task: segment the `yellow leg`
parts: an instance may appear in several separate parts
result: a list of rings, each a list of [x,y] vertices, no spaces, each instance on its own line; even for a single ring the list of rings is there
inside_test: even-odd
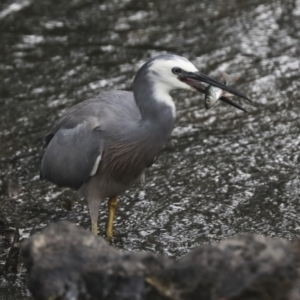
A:
[[[107,240],[111,240],[113,236],[113,223],[115,215],[117,204],[117,197],[110,197],[108,203],[108,208],[109,212],[107,225],[106,232],[106,236]]]

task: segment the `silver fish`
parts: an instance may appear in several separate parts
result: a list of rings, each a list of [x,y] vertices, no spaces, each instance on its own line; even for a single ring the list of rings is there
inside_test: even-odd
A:
[[[218,100],[221,100],[228,103],[231,102],[229,98],[233,97],[233,95],[219,88],[210,85],[206,87],[205,92],[205,105],[206,109],[209,109],[217,104]],[[238,76],[232,76],[224,72],[223,74],[222,72],[223,83],[228,86],[233,84],[238,80]],[[219,98],[223,97],[222,98],[222,99]],[[238,107],[238,108],[242,109],[239,107]]]

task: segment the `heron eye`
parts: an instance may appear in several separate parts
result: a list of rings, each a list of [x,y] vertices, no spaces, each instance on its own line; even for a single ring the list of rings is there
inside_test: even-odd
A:
[[[178,67],[174,67],[172,70],[173,74],[178,75],[180,75],[182,73],[182,69]]]

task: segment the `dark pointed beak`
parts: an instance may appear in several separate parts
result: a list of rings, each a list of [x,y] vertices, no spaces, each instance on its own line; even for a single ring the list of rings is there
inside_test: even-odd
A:
[[[226,97],[222,96],[219,100],[221,100],[221,101],[226,103],[234,107],[236,107],[236,108],[245,112],[249,112],[241,106],[234,102],[230,99]]]
[[[203,85],[203,83],[207,83],[208,84],[219,88],[223,90],[227,91],[232,94],[242,98],[246,100],[250,103],[252,103],[252,101],[246,96],[240,92],[229,86],[223,84],[215,80],[200,72],[185,72],[178,76],[180,80],[188,84],[196,89],[201,92],[205,93],[205,85]]]

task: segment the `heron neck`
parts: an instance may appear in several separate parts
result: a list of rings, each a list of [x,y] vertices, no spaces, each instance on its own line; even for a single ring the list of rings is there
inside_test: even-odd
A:
[[[133,84],[133,91],[135,100],[138,107],[141,113],[142,121],[147,121],[149,120],[153,122],[168,122],[173,126],[175,120],[176,114],[176,110],[175,105],[172,98],[169,94],[168,90],[164,88],[164,86],[159,83],[154,83],[149,79],[142,78],[142,80],[136,79]]]
[[[134,88],[134,95],[136,103],[140,111],[142,119],[140,120],[141,130],[144,132],[145,146],[149,151],[144,150],[145,153],[150,153],[149,161],[153,161],[153,156],[157,156],[166,143],[172,132],[175,120],[175,107],[171,96],[167,93],[158,95],[150,84],[138,84],[135,81]],[[149,141],[153,141],[150,144]]]

